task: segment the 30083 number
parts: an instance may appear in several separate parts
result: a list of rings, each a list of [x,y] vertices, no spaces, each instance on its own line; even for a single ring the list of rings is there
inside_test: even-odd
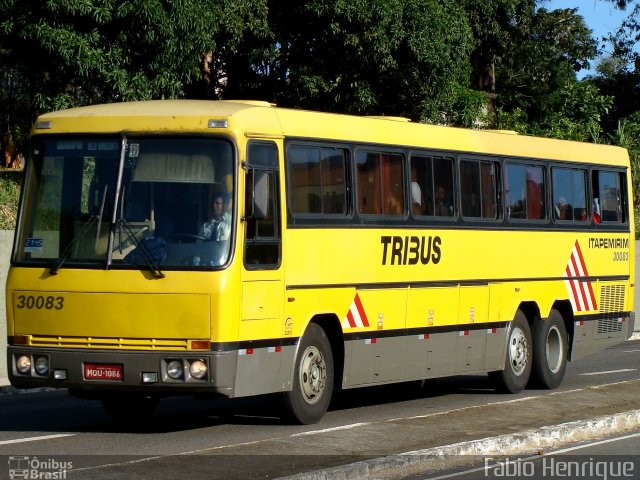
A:
[[[21,309],[43,309],[52,310],[50,309],[60,310],[64,308],[64,297],[60,296],[55,297],[53,296],[42,296],[20,295],[17,299],[16,308]]]
[[[614,252],[613,255],[613,261],[623,261],[625,262],[629,260],[629,253],[624,251],[619,251],[621,252]]]

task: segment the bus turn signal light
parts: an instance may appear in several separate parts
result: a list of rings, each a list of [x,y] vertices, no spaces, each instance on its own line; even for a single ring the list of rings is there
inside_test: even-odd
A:
[[[14,335],[13,337],[9,337],[9,344],[12,345],[29,345],[29,336],[25,335]]]
[[[194,350],[205,350],[209,351],[211,348],[211,341],[193,340],[191,342],[191,349]]]

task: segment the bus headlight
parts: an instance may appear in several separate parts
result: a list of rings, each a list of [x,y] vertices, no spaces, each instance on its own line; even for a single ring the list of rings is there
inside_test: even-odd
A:
[[[48,358],[43,356],[36,358],[35,365],[35,370],[37,374],[41,376],[45,376],[48,375],[49,371],[49,365]]]
[[[197,360],[192,362],[189,369],[191,377],[197,379],[201,379],[205,377],[207,373],[208,369],[206,363],[201,360]]]
[[[16,359],[15,365],[18,372],[25,375],[30,373],[31,369],[31,358],[26,355],[22,355]]]
[[[183,363],[178,360],[172,360],[167,365],[167,374],[170,378],[174,379],[178,379],[182,378],[184,373],[183,370]]]

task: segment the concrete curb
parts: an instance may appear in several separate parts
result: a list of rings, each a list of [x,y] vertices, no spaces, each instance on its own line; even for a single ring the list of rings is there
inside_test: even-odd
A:
[[[304,480],[391,479],[427,473],[469,463],[479,459],[475,456],[508,456],[528,454],[543,454],[545,449],[557,448],[566,444],[590,440],[625,432],[640,429],[640,409],[584,420],[527,430],[521,432],[403,453],[396,455],[367,460],[329,469],[283,477],[279,480]]]

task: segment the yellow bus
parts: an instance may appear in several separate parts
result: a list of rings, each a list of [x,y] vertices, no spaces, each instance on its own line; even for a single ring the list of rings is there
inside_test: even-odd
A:
[[[395,117],[359,117],[284,109],[258,101],[149,101],[83,107],[41,115],[34,126],[7,286],[9,380],[17,388],[46,387],[66,388],[76,396],[101,399],[106,411],[119,420],[151,413],[162,395],[209,394],[237,397],[275,393],[282,398],[287,417],[308,424],[322,419],[334,390],[465,374],[489,374],[499,391],[520,392],[530,383],[553,389],[561,383],[568,361],[627,339],[633,331],[634,228],[629,157],[622,148],[522,136],[507,132],[476,131],[419,124]]]

